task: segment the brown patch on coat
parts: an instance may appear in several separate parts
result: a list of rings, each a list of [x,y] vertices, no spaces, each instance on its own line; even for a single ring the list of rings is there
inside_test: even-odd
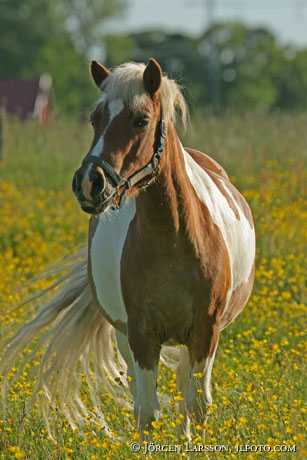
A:
[[[252,269],[247,281],[243,282],[233,291],[226,311],[223,315],[221,322],[221,328],[223,329],[233,321],[241,312],[247,303],[252,291],[253,286],[254,282],[255,272],[255,265],[253,265]]]
[[[89,151],[90,153],[92,149],[102,135],[107,126],[108,125],[110,116],[108,108],[103,102],[100,102],[90,116],[90,120],[94,131],[94,135],[91,146]]]
[[[209,170],[229,180],[229,178],[226,172],[220,164],[215,160],[204,153],[192,148],[184,148],[200,166],[204,169]]]
[[[150,158],[146,154],[145,146],[151,142],[153,144],[153,134],[150,128],[144,132],[144,130],[136,129],[133,125],[133,118],[134,116],[126,106],[112,121],[105,134],[104,139],[103,157],[114,169],[117,173],[124,177],[128,177],[134,172],[141,168]]]
[[[240,207],[249,223],[251,228],[253,229],[254,227],[253,217],[250,208],[242,194],[235,188],[233,184],[229,181],[227,184],[227,187],[232,195],[233,196]]]
[[[96,288],[94,281],[92,272],[91,259],[91,243],[94,236],[99,223],[99,217],[91,217],[89,221],[88,242],[88,265],[87,267],[89,283],[91,288],[92,293],[94,302],[99,310],[100,310],[104,317],[113,327],[126,335],[127,331],[126,324],[120,320],[114,321],[112,319],[105,311],[103,305],[101,305],[98,299]]]
[[[151,369],[158,361],[161,344],[173,340],[189,346],[192,361],[200,361],[213,352],[217,343],[219,332],[220,313],[223,309],[231,280],[229,258],[226,246],[219,228],[214,224],[206,207],[199,199],[187,176],[180,145],[174,127],[170,126],[168,130],[168,137],[161,163],[161,172],[158,182],[137,197],[137,213],[130,225],[122,258],[121,270],[123,293],[128,316],[128,334],[129,342],[135,358],[142,367]],[[138,280],[137,290],[134,282]]]

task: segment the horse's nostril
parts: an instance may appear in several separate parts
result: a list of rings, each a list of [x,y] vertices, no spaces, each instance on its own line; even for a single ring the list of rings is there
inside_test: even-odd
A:
[[[104,190],[105,186],[105,179],[103,173],[97,170],[94,170],[91,176],[92,186],[92,196],[94,197],[101,193]]]

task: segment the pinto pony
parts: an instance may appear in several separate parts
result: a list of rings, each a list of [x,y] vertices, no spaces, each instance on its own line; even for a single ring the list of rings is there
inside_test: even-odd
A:
[[[186,120],[186,105],[178,85],[162,73],[160,66],[153,58],[146,65],[133,63],[123,64],[111,71],[93,60],[90,73],[102,94],[91,117],[94,133],[92,145],[73,179],[73,191],[84,211],[90,214],[88,249],[64,278],[63,290],[41,309],[33,321],[23,327],[8,345],[2,372],[6,374],[19,350],[28,344],[42,328],[49,326],[48,332],[43,334],[38,346],[45,341],[48,345],[40,367],[38,389],[43,389],[46,398],[40,401],[46,414],[51,402],[56,401],[73,426],[88,412],[80,397],[80,365],[87,377],[95,410],[99,413],[98,391],[104,383],[117,397],[116,384],[129,385],[133,398],[137,426],[142,433],[158,415],[157,376],[160,357],[167,365],[178,358],[177,385],[183,396],[180,408],[185,417],[187,431],[190,419],[202,421],[212,400],[210,379],[220,333],[243,309],[251,293],[254,278],[255,234],[251,212],[244,198],[232,184],[223,168],[208,156],[194,149],[183,147],[175,128],[176,115]],[[194,374],[202,372],[204,377],[200,380]],[[175,343],[184,346],[174,348]]]

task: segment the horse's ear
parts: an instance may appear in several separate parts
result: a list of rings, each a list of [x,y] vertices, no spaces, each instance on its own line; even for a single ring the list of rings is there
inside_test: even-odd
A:
[[[152,97],[159,89],[161,84],[162,78],[162,72],[161,68],[159,64],[155,59],[151,58],[150,58],[148,63],[144,71],[143,76],[143,80],[145,89]]]
[[[94,60],[91,62],[90,71],[91,69],[91,74],[97,86],[100,88],[104,80],[109,76],[111,72],[106,67]]]

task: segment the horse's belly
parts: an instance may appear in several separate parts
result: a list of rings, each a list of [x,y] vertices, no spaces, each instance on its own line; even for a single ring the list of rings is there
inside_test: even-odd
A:
[[[89,242],[89,252],[91,276],[92,286],[96,299],[103,310],[113,322],[121,321],[127,323],[127,314],[123,299],[121,283],[121,258],[130,223],[135,215],[135,199],[130,199],[121,207],[120,211],[112,211],[97,217],[98,221]]]

